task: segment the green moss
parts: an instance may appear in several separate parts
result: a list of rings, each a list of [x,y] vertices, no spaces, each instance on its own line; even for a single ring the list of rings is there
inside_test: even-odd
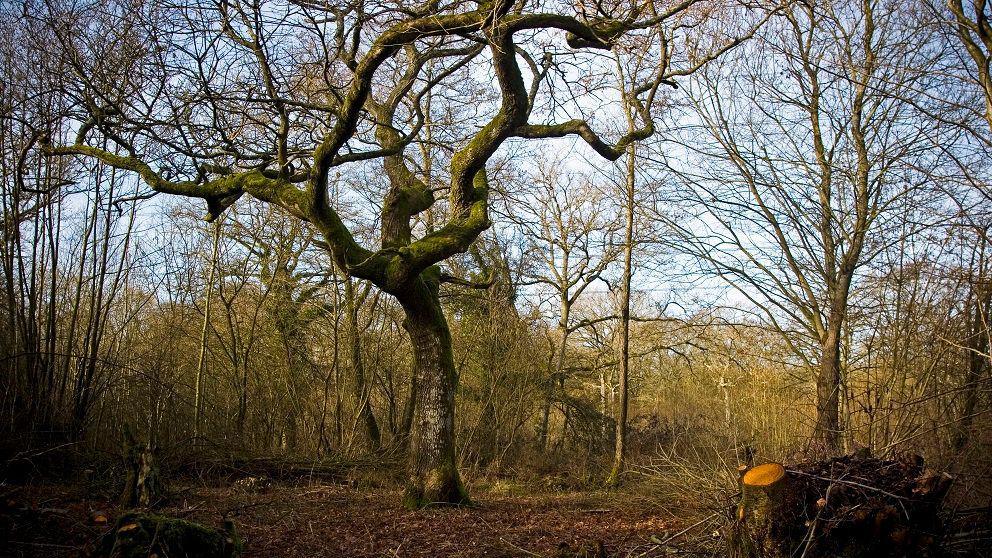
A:
[[[604,486],[609,489],[614,489],[620,487],[620,473],[618,468],[614,466],[611,471],[606,480]]]
[[[449,474],[437,473],[444,479],[433,487],[427,488],[410,483],[405,490],[403,501],[403,506],[409,510],[417,510],[433,506],[470,506],[474,505],[470,498],[457,473],[453,475]]]
[[[226,522],[225,529],[212,528],[189,521],[151,514],[129,512],[120,518],[111,532],[104,536],[94,554],[94,558],[146,558],[152,554],[190,558],[234,558],[243,552],[243,543],[230,522]]]
[[[462,481],[455,463],[453,447],[447,454],[440,457],[436,465],[432,467],[420,469],[418,474],[413,476],[407,486],[404,495],[403,506],[411,511],[433,506],[472,506],[473,504]]]

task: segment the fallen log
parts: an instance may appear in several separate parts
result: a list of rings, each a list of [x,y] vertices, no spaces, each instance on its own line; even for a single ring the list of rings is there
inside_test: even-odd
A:
[[[741,471],[740,482],[741,496],[728,539],[730,544],[729,555],[739,558],[779,558],[801,556],[808,558],[926,557],[936,554],[943,532],[939,511],[953,479],[950,475],[928,471],[919,456],[909,456],[895,460],[880,460],[860,453],[823,461],[801,463],[787,467],[777,463],[766,463]]]

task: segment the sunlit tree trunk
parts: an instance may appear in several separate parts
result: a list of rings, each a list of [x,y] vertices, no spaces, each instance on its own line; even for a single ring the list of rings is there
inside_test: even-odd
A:
[[[630,297],[632,273],[634,218],[635,171],[636,151],[632,144],[628,149],[625,186],[625,200],[624,261],[620,307],[620,347],[619,370],[618,401],[616,419],[616,432],[613,465],[606,482],[607,486],[616,486],[620,484],[620,477],[623,472],[626,452],[627,424],[629,401],[629,361]]]
[[[366,380],[361,340],[361,329],[359,325],[358,302],[352,278],[346,276],[344,281],[350,355],[353,375],[357,414],[364,427],[369,446],[372,450],[378,448],[381,442],[380,430],[372,409],[370,393]]]
[[[427,271],[415,280],[405,293],[398,296],[406,317],[404,325],[410,335],[418,379],[410,449],[409,482],[404,499],[404,505],[412,510],[436,503],[468,504],[469,499],[460,479],[456,464],[454,438],[455,403],[454,398],[457,380],[448,325],[440,304],[438,279]]]
[[[840,449],[840,437],[841,431],[839,417],[839,405],[841,370],[841,342],[840,331],[842,324],[842,319],[832,317],[828,323],[828,330],[821,346],[821,358],[816,382],[817,404],[817,418],[814,430],[814,442],[817,450],[830,454],[837,454]]]
[[[194,385],[194,412],[193,437],[194,441],[199,438],[201,416],[203,401],[202,402],[203,379],[206,365],[207,341],[211,312],[212,291],[216,276],[221,224],[221,220],[217,219],[214,224],[213,243],[210,262],[210,267],[205,292],[204,313],[200,335],[200,348],[197,365],[197,370]]]

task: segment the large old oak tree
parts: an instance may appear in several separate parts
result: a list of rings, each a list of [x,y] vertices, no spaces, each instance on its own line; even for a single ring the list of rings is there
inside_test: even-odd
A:
[[[51,157],[92,157],[110,166],[137,173],[153,192],[204,199],[212,221],[244,195],[275,205],[319,230],[337,267],[395,297],[404,310],[418,377],[405,506],[415,508],[434,503],[468,503],[456,466],[454,438],[454,394],[456,379],[449,329],[439,299],[439,284],[452,279],[438,265],[466,249],[490,226],[487,163],[507,140],[579,137],[601,157],[616,161],[631,144],[654,134],[652,118],[660,88],[739,43],[750,32],[730,13],[745,14],[745,7],[716,6],[699,0],[614,3],[535,2],[530,0],[393,2],[387,1],[235,0],[172,2],[122,0],[61,8],[52,2],[33,18],[44,23],[60,52],[63,86],[76,108],[38,132],[39,143]],[[377,208],[379,247],[363,245],[330,192],[347,166],[375,167],[388,182]],[[452,122],[441,149],[446,170],[443,181],[426,177],[415,147],[429,141],[424,131],[436,125],[429,104],[476,95],[465,83],[484,82],[492,91],[479,98],[475,121]],[[436,205],[446,213],[445,222],[419,228],[416,217]],[[608,125],[624,102],[638,119],[635,128]],[[622,71],[611,62],[618,49],[633,62]],[[598,83],[618,84],[618,77],[626,83],[623,99]],[[594,112],[605,122],[598,134],[585,115]],[[700,29],[723,29],[700,36]]]

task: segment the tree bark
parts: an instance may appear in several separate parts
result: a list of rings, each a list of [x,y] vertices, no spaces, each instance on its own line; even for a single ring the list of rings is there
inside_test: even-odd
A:
[[[414,412],[416,407],[417,381],[417,375],[415,369],[410,377],[409,393],[406,404],[403,410],[403,416],[399,431],[399,436],[403,443],[404,447],[408,447],[410,434],[412,430],[414,417]]]
[[[411,338],[416,368],[417,382],[413,426],[410,443],[409,479],[404,498],[404,506],[411,510],[437,504],[470,504],[469,497],[462,484],[456,466],[454,438],[455,388],[457,380],[448,325],[440,304],[436,271],[428,270],[415,279],[408,289],[398,297],[406,316],[404,324]]]
[[[840,445],[839,404],[840,372],[840,342],[839,331],[835,331],[832,323],[831,328],[822,344],[821,360],[816,384],[817,390],[817,418],[813,440],[815,445],[814,452],[829,456],[839,454]]]
[[[848,301],[848,296],[852,275],[844,272],[834,290],[827,320],[826,331],[821,341],[821,357],[817,380],[817,418],[813,438],[813,453],[822,457],[831,457],[840,454],[841,449],[840,398],[841,376],[841,337]]]
[[[611,471],[606,481],[607,487],[617,487],[620,483],[620,477],[623,472],[626,449],[627,421],[629,402],[629,358],[630,298],[632,273],[635,171],[636,153],[633,144],[628,148],[627,173],[625,184],[625,208],[626,212],[623,280],[621,299],[620,341],[619,400],[616,419],[616,431],[614,459]]]
[[[352,277],[345,275],[345,295],[347,311],[351,360],[355,383],[354,387],[358,414],[365,428],[366,434],[370,449],[375,450],[380,446],[381,440],[380,430],[372,409],[370,393],[367,387],[361,343],[361,333],[358,321],[358,304]]]

